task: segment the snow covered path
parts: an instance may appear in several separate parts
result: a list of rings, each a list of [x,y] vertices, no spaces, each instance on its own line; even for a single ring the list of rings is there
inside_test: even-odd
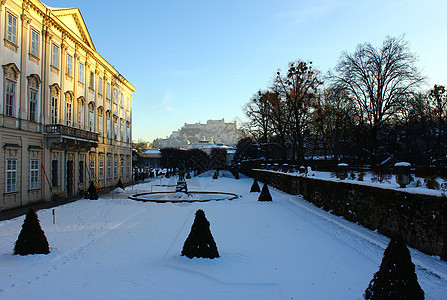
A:
[[[193,190],[232,192],[243,197],[230,201],[216,201],[201,203],[160,204],[134,201],[126,199],[129,194],[174,189],[164,185],[175,184],[175,179],[159,179],[129,188],[122,194],[109,194],[96,201],[82,200],[56,208],[56,224],[53,226],[51,209],[38,211],[38,217],[49,242],[51,251],[50,255],[14,256],[12,250],[25,217],[0,222],[0,299],[359,299],[380,264],[388,238],[328,213],[303,200],[300,196],[293,196],[271,188],[273,203],[257,202],[258,193],[249,193],[252,179],[245,178],[238,180],[223,178],[216,180],[196,177],[188,181],[188,189]],[[190,231],[195,211],[200,208],[204,210],[221,257],[217,259],[190,259],[180,256],[183,243]],[[411,249],[420,283],[426,294],[426,299],[442,299],[447,293],[447,263]]]

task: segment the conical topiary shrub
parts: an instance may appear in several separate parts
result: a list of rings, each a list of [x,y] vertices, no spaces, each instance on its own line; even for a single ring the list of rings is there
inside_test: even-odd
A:
[[[197,257],[200,258],[209,258],[211,259],[219,257],[219,255],[216,244],[210,230],[210,224],[206,218],[203,210],[197,210],[195,215],[195,219],[191,228],[191,231],[185,242],[183,246],[182,252],[182,256],[186,256],[189,258]]]
[[[255,179],[251,187],[250,192],[260,192],[260,188],[258,183],[256,179]]]
[[[272,201],[272,198],[268,188],[268,186],[265,182],[262,189],[262,190],[258,198],[258,201]]]
[[[117,188],[120,188],[124,190],[125,188],[122,182],[121,178],[120,177],[117,183]]]
[[[374,276],[365,292],[365,299],[424,299],[424,292],[419,285],[415,271],[415,267],[411,260],[411,256],[409,251],[404,242],[399,239],[393,238],[386,249],[379,269],[374,275]]]
[[[218,179],[219,172],[217,171],[219,170],[216,170],[213,176],[213,179]]]
[[[36,213],[34,209],[30,208],[25,218],[21,231],[15,244],[14,251],[14,255],[44,254],[49,254],[49,245],[46,237],[43,230],[42,230]]]
[[[190,172],[187,172],[186,179],[191,179],[191,177]]]
[[[97,192],[96,188],[93,181],[90,181],[90,185],[84,197],[85,199],[96,200],[99,198]]]

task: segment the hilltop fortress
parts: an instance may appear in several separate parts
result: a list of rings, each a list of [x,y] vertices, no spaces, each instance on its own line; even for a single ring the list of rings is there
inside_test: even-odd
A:
[[[238,127],[238,121],[226,123],[224,118],[220,120],[208,120],[205,124],[199,123],[190,124],[186,123],[179,130],[173,131],[169,138],[165,139],[158,139],[154,140],[153,145],[154,147],[163,148],[171,147],[178,148],[198,148],[193,145],[202,144],[215,144],[236,145],[238,141],[242,136],[242,132]]]

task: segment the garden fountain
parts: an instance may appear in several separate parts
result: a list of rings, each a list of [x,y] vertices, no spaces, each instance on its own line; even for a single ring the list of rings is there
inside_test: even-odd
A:
[[[149,202],[164,203],[198,202],[202,202],[224,200],[231,200],[235,199],[239,197],[238,195],[232,193],[222,192],[200,191],[189,191],[187,185],[186,181],[184,179],[180,179],[175,187],[175,191],[165,191],[149,192],[139,193],[129,196],[128,198],[133,200]],[[173,186],[175,185],[164,185],[167,186]]]

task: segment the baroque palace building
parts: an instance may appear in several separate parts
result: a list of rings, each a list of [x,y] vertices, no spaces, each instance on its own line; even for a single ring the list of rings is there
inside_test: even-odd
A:
[[[27,205],[34,202],[46,201],[59,197],[70,197],[84,192],[93,180],[98,188],[115,186],[120,177],[124,183],[132,181],[131,151],[132,131],[132,98],[135,88],[109,63],[97,53],[81,14],[77,8],[50,8],[38,0],[0,0],[0,58],[1,64],[0,139],[0,209],[8,209]]]

